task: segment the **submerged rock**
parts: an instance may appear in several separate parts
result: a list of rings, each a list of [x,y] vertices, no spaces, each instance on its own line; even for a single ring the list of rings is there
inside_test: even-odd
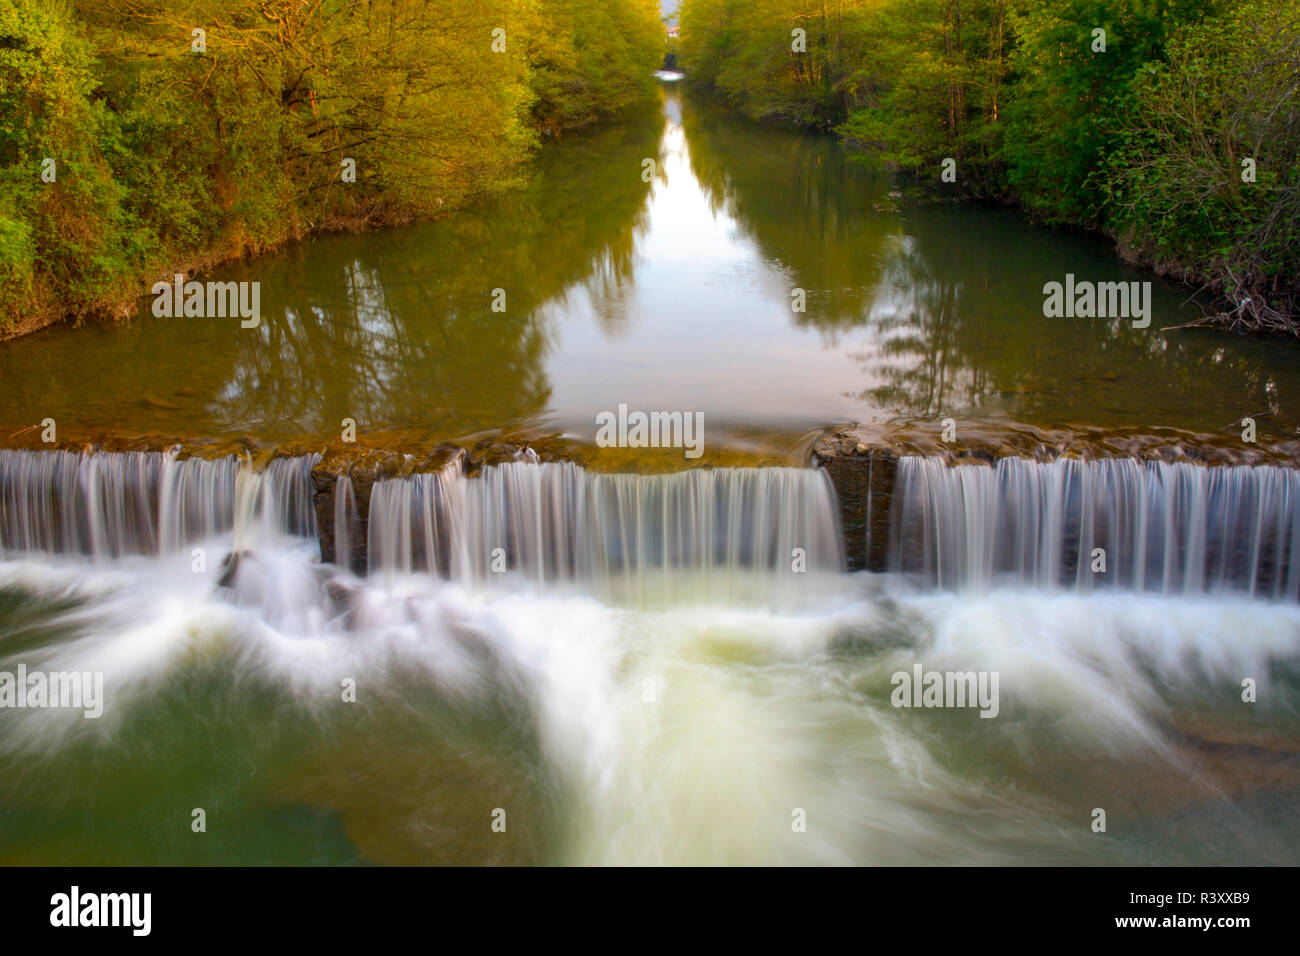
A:
[[[218,587],[234,590],[241,563],[244,559],[250,556],[251,552],[245,550],[229,553],[223,558],[219,567]]]

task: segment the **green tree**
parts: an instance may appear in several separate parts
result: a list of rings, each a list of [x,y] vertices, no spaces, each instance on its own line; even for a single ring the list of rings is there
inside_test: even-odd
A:
[[[1300,308],[1300,138],[1300,10],[1280,0],[1248,0],[1217,20],[1184,25],[1169,38],[1166,61],[1148,65],[1138,73],[1131,107],[1117,121],[1121,144],[1110,154],[1106,195],[1108,219],[1127,255],[1154,263],[1162,271],[1191,281],[1208,282],[1228,300],[1227,322],[1234,327],[1297,333]]]
[[[265,250],[316,229],[345,229],[431,217],[516,186],[539,141],[538,126],[554,131],[614,116],[650,93],[666,36],[654,0],[256,0],[0,0],[0,336],[39,326],[59,316],[126,308],[161,275]],[[56,161],[57,181],[40,181],[43,158]]]

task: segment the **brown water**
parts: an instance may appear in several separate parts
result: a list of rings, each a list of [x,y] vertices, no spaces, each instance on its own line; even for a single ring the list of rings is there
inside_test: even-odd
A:
[[[830,139],[736,121],[678,88],[666,86],[661,106],[622,125],[547,146],[527,189],[497,202],[421,226],[322,238],[203,277],[261,281],[261,325],[245,330],[236,318],[154,318],[147,298],[123,327],[59,328],[0,347],[0,425],[9,433],[52,416],[64,428],[222,439],[246,435],[263,442],[337,437],[343,418],[355,419],[360,431],[395,428],[443,439],[517,426],[594,439],[596,413],[617,408],[703,412],[706,446],[788,450],[797,436],[830,423],[903,419],[1011,420],[1035,425],[1168,426],[1215,433],[1248,414],[1258,417],[1261,439],[1293,437],[1300,422],[1300,347],[1193,331],[1158,331],[1200,314],[1184,290],[1122,266],[1103,242],[1031,226],[1011,210],[910,204]],[[1042,287],[1069,274],[1090,281],[1154,281],[1152,327],[1138,331],[1122,320],[1044,318]],[[807,312],[793,312],[791,289],[806,290]],[[506,312],[490,309],[496,288],[506,290]],[[652,182],[641,179],[644,158],[658,160]]]

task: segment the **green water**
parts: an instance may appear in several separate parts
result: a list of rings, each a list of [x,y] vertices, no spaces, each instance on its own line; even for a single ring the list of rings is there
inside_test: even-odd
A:
[[[1296,609],[1230,601],[1033,594],[925,595],[865,576],[845,577],[813,609],[710,606],[655,610],[604,606],[586,598],[539,593],[467,594],[432,580],[366,587],[367,619],[350,629],[297,625],[190,575],[185,554],[95,569],[40,559],[0,564],[0,667],[103,669],[106,683],[102,718],[52,710],[0,710],[0,864],[229,864],[363,865],[583,863],[826,864],[1295,864],[1300,767],[1296,757]],[[892,674],[915,666],[999,671],[1001,707],[992,721],[971,710],[923,711],[891,707]],[[302,558],[283,553],[262,576],[310,610],[281,572]],[[1236,703],[1238,673],[1258,674],[1265,690],[1255,708]],[[1106,833],[1090,829],[1095,807],[1110,815]],[[343,679],[355,680],[355,702],[339,694]]]
[[[1215,433],[1246,415],[1257,415],[1262,438],[1294,436],[1300,417],[1300,347],[1195,331],[1159,332],[1201,314],[1184,289],[1122,266],[1104,242],[1031,226],[1012,210],[909,203],[830,139],[737,121],[678,87],[665,86],[662,104],[615,127],[548,145],[526,190],[426,225],[314,239],[280,254],[217,270],[208,279],[260,280],[262,322],[245,330],[236,319],[154,318],[148,297],[125,326],[51,330],[0,348],[0,426],[20,428],[53,416],[63,427],[196,438],[336,438],[343,419],[445,439],[514,426],[551,429],[591,442],[597,413],[618,407],[704,412],[708,447],[788,447],[792,436],[835,422],[907,419],[1011,420],[1035,425],[1170,426]],[[1154,281],[1152,327],[1139,331],[1123,320],[1044,318],[1042,286],[1069,273],[1085,280]],[[791,289],[806,290],[806,312],[793,312]],[[505,289],[506,312],[492,312],[493,289]],[[647,157],[657,161],[649,183],[641,175]]]

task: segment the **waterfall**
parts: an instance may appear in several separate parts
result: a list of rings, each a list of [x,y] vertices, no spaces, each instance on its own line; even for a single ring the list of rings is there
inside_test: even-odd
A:
[[[0,450],[0,556],[25,552],[85,554],[98,559],[173,551],[190,543],[234,530],[237,547],[245,547],[275,534],[314,535],[310,473],[316,457],[274,459],[262,473],[231,457],[211,460],[180,457],[174,452],[81,453],[62,451]]]
[[[335,564],[343,568],[352,568],[354,527],[359,523],[359,513],[356,496],[350,477],[346,475],[341,475],[336,479],[335,490],[335,510],[333,524]]]
[[[1174,594],[1238,591],[1261,597],[1294,601],[1300,594],[1300,472],[1274,466],[1210,468],[1186,463],[1139,462],[1132,459],[1034,461],[1006,458],[991,467],[980,465],[949,466],[938,458],[906,457],[899,461],[892,526],[891,559],[895,569],[921,574],[941,588],[986,588],[999,579],[1040,587],[1116,588]]]
[[[313,487],[311,473],[319,457],[314,455],[273,459],[261,472],[241,467],[236,477],[234,492],[235,502],[234,547],[236,551],[252,548],[284,536],[315,537],[318,531],[312,500]]]
[[[173,455],[160,455],[162,479],[158,507],[160,518],[160,535],[157,548],[164,552],[176,550],[193,541],[206,539],[231,527],[234,521],[234,500],[232,492],[240,466],[235,458],[224,458],[211,461],[194,458],[177,461]],[[111,502],[99,502],[100,506],[111,506]],[[112,456],[94,456],[101,459]]]
[[[666,475],[598,474],[568,463],[517,462],[485,467],[476,478],[464,478],[458,462],[440,472],[376,481],[364,509],[346,476],[336,484],[334,530],[339,564],[358,554],[364,533],[370,571],[386,574],[427,573],[473,585],[520,578],[544,584],[574,584],[599,595],[651,588],[666,598],[725,591],[729,586],[798,588],[804,578],[793,571],[835,571],[844,567],[838,513],[832,482],[822,470],[782,468],[701,469]],[[1190,595],[1231,591],[1288,602],[1300,599],[1300,472],[1275,466],[1212,468],[1126,459],[1034,461],[1016,459],[951,467],[939,458],[906,457],[899,460],[890,519],[890,565],[944,589],[983,589],[1005,581],[1036,588],[1116,589]],[[259,471],[236,458],[181,458],[175,451],[119,453],[0,451],[0,557],[24,552],[82,554],[99,560],[172,551],[226,533],[235,552],[254,550],[284,537],[315,538],[312,476],[317,456],[275,458]]]
[[[452,521],[460,513],[459,490],[463,480],[458,462],[438,472],[376,482],[371,489],[368,537],[368,561],[370,570],[385,569],[409,573],[418,570],[447,574],[452,548],[464,548],[458,537],[453,544]],[[336,495],[336,523],[339,502]]]
[[[783,468],[711,469],[656,476],[591,473],[569,463],[512,463],[485,468],[479,477],[466,480],[451,472],[377,482],[372,492],[370,511],[370,561],[372,570],[400,571],[429,570],[466,582],[486,582],[504,568],[534,581],[593,583],[598,591],[619,579],[638,585],[663,581],[670,571],[705,575],[767,574],[790,578],[796,564],[810,571],[839,571],[843,562],[834,492],[828,476],[818,470]]]

